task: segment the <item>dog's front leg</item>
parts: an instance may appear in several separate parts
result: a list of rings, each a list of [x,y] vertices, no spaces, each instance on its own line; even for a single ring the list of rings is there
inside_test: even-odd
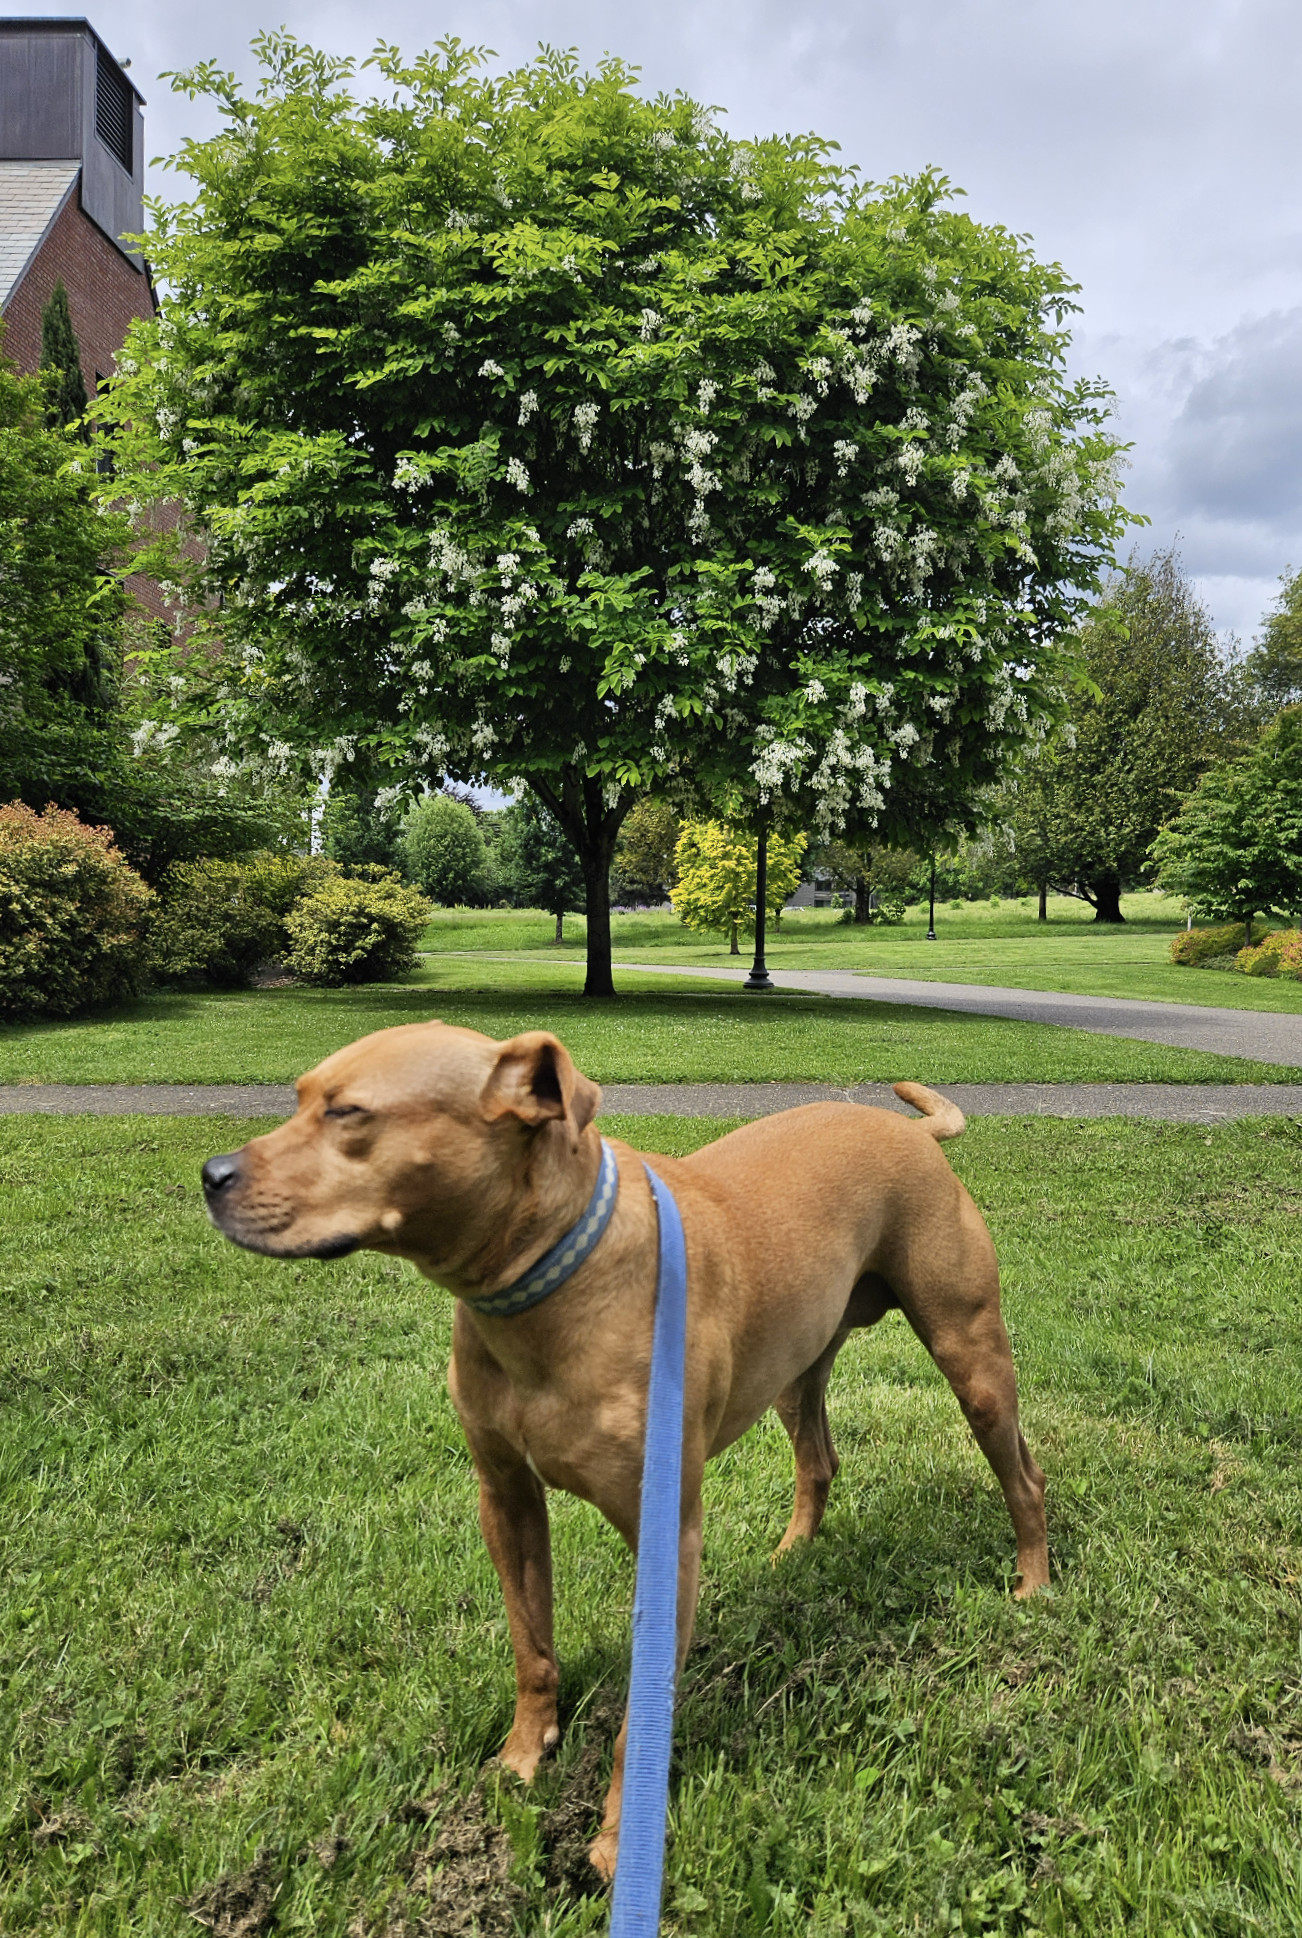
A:
[[[683,1510],[679,1540],[677,1619],[677,1669],[680,1673],[692,1638],[697,1608],[702,1542],[702,1507],[698,1469],[693,1496]],[[611,1781],[607,1794],[601,1828],[588,1853],[591,1862],[604,1879],[613,1879],[616,1865],[629,1718],[627,1707],[615,1746]]]
[[[560,1741],[557,1719],[558,1668],[553,1639],[553,1596],[549,1525],[544,1486],[523,1461],[473,1447],[480,1478],[480,1525],[503,1590],[515,1662],[516,1702],[512,1729],[500,1753],[500,1761],[526,1782],[531,1781],[541,1760]]]

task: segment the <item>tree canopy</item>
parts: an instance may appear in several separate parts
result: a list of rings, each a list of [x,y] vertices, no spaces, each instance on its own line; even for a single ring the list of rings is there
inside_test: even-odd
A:
[[[422,800],[412,810],[402,827],[401,848],[405,874],[435,903],[446,906],[471,904],[483,898],[490,867],[485,842],[471,807],[440,793]]]
[[[1210,762],[1236,750],[1252,723],[1242,683],[1221,653],[1208,615],[1185,578],[1176,554],[1169,550],[1145,559],[1136,556],[1114,577],[1078,632],[1081,661],[1088,683],[1077,693],[1067,731],[1026,765],[1005,796],[1020,871],[1038,884],[1084,898],[1101,921],[1120,922],[1120,893],[1151,874],[1150,847],[1158,831]]]
[[[562,942],[565,913],[586,911],[586,883],[576,850],[558,820],[534,797],[526,796],[511,803],[503,813],[496,858],[501,882],[509,888],[518,905],[543,909],[555,917],[555,942]]]
[[[1201,916],[1245,922],[1245,939],[1250,939],[1254,914],[1302,915],[1302,705],[1284,709],[1249,753],[1205,773],[1170,826],[1158,834],[1154,846],[1159,886],[1181,897]]]
[[[1246,662],[1246,670],[1266,710],[1272,714],[1285,706],[1302,702],[1302,571],[1294,572],[1290,570],[1281,575],[1279,592],[1274,609],[1265,617],[1261,635]]]
[[[1104,391],[1063,374],[1073,284],[1010,233],[959,213],[941,176],[865,185],[817,137],[733,141],[686,95],[640,96],[634,71],[609,58],[591,75],[554,50],[510,74],[485,74],[479,52],[449,40],[412,62],[381,46],[384,98],[356,99],[352,68],[276,33],[255,42],[265,73],[255,96],[211,64],[175,80],[219,109],[220,131],[181,150],[194,199],[160,211],[149,248],[165,292],[158,321],[137,325],[115,392],[117,469],[139,498],[182,499],[205,546],[192,568],[226,646],[207,694],[195,674],[159,708],[215,709],[234,745],[322,767],[361,743],[391,763],[396,782],[522,777],[554,813],[582,858],[589,906],[589,990],[610,989],[607,871],[620,822],[641,790],[669,787],[698,801],[725,784],[780,821],[896,839],[973,820],[975,796],[1065,705],[1068,632],[1122,528]]]

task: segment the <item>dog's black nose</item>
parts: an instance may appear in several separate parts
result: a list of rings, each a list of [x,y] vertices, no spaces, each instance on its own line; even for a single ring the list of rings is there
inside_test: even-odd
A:
[[[209,1200],[216,1197],[238,1181],[240,1174],[238,1159],[235,1155],[224,1154],[212,1157],[203,1164],[201,1174],[204,1191]]]

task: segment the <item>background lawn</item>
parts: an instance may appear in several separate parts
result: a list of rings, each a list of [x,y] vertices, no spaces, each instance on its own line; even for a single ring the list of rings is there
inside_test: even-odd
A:
[[[766,950],[770,967],[856,971],[886,976],[985,984],[1302,1014],[1302,984],[1176,967],[1169,962],[1169,939],[1185,925],[1180,905],[1170,898],[1145,894],[1121,898],[1127,921],[1121,930],[1095,924],[1089,907],[1068,897],[1049,898],[1050,922],[1038,924],[1034,899],[937,907],[937,942],[926,943],[927,907],[913,908],[900,926],[861,928],[843,925],[837,911],[807,910],[786,915]],[[530,911],[440,910],[425,933],[422,946],[437,953],[475,951],[539,953],[547,959],[582,959],[586,939],[583,917],[566,918],[566,940],[558,950],[552,943],[553,918]],[[670,914],[647,912],[613,918],[615,961],[737,968],[739,980],[749,965],[749,953],[739,963],[728,955],[726,941],[688,931]]]
[[[1001,1253],[1029,1439],[1049,1475],[1054,1592],[1026,1608],[1006,1598],[1012,1530],[951,1398],[897,1314],[847,1347],[831,1391],[843,1466],[821,1541],[770,1569],[792,1485],[786,1440],[770,1417],[710,1469],[702,1616],[680,1703],[666,1925],[669,1934],[997,1932],[1229,1934],[1302,1932],[1302,1310],[1302,1127],[1279,1119],[1222,1128],[985,1119],[949,1150],[990,1220]],[[228,1120],[0,1120],[0,1488],[0,1931],[173,1937],[196,1928],[186,1909],[276,1902],[275,1931],[330,1938],[484,1930],[559,1937],[605,1930],[606,1902],[576,1890],[625,1678],[632,1571],[613,1534],[583,1504],[553,1496],[566,1739],[533,1793],[476,1775],[510,1718],[510,1657],[497,1586],[475,1527],[473,1473],[442,1385],[450,1306],[406,1267],[372,1258],[297,1267],[240,1254],[207,1228],[196,1186],[199,1160],[257,1128]],[[623,1127],[644,1147],[684,1151],[719,1127],[645,1118]]]
[[[551,1028],[566,1042],[580,1066],[599,1082],[817,1081],[846,1085],[875,1080],[968,1081],[1297,1081],[1295,1069],[1055,1027],[913,1007],[789,994],[758,1000],[738,988],[660,975],[620,974],[623,995],[611,1002],[582,999],[579,964],[539,960],[519,952],[498,958],[434,955],[407,982],[341,991],[291,989],[154,995],[123,1009],[72,1022],[0,1028],[0,1082],[289,1082],[336,1048],[372,1030],[435,1016],[503,1038],[529,1028]]]

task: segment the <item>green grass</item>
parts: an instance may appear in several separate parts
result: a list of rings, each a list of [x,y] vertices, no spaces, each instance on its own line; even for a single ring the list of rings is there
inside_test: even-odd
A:
[[[819,1081],[846,1085],[869,1080],[976,1081],[1295,1081],[1290,1068],[1061,1028],[912,1007],[786,994],[758,1003],[740,989],[657,975],[620,975],[623,995],[612,1002],[583,1000],[578,967],[519,955],[491,960],[444,955],[430,958],[409,982],[339,991],[298,989],[154,995],[115,1012],[63,1023],[8,1026],[0,1031],[0,1082],[289,1082],[336,1048],[372,1030],[435,1016],[503,1038],[529,1028],[553,1028],[567,1044],[580,1066],[599,1081]]]
[[[1302,984],[1176,967],[1169,962],[1169,939],[1184,923],[1179,904],[1164,896],[1141,894],[1123,897],[1124,928],[1098,926],[1086,905],[1066,897],[1049,898],[1050,922],[1038,924],[1034,899],[937,908],[937,942],[926,943],[927,911],[914,907],[900,926],[864,928],[843,925],[836,912],[808,910],[787,914],[766,950],[770,968],[845,970],[881,975],[1302,1014]],[[427,929],[423,946],[437,952],[474,950],[532,952],[582,959],[586,927],[581,917],[566,918],[566,939],[559,951],[551,943],[552,919],[532,912],[441,910]],[[616,961],[723,967],[730,963],[725,940],[693,934],[671,916],[650,912],[613,918],[613,938]]]
[[[1012,1544],[1002,1505],[947,1392],[897,1314],[847,1347],[832,1387],[832,1419],[844,1463],[820,1542],[769,1568],[791,1495],[786,1439],[769,1418],[709,1470],[702,1615],[679,1706],[666,1934],[1118,1933],[1205,1938],[1302,1932],[1302,1308],[1302,1127],[1278,1120],[1218,1128],[984,1119],[950,1150],[997,1236],[1030,1442],[1049,1474],[1054,1592],[1026,1607],[1005,1596]],[[553,1496],[565,1743],[532,1794],[476,1777],[510,1720],[510,1659],[498,1589],[475,1527],[474,1476],[443,1386],[450,1305],[406,1268],[373,1257],[299,1267],[240,1254],[207,1228],[195,1186],[198,1161],[256,1128],[229,1120],[0,1120],[0,1488],[0,1931],[144,1938],[195,1930],[185,1901],[260,1862],[279,1934],[441,1934],[470,1928],[563,1938],[605,1930],[606,1902],[575,1890],[577,1840],[590,1833],[626,1672],[632,1570],[616,1538],[584,1504]],[[671,1120],[611,1121],[648,1148],[684,1150],[719,1127]]]

